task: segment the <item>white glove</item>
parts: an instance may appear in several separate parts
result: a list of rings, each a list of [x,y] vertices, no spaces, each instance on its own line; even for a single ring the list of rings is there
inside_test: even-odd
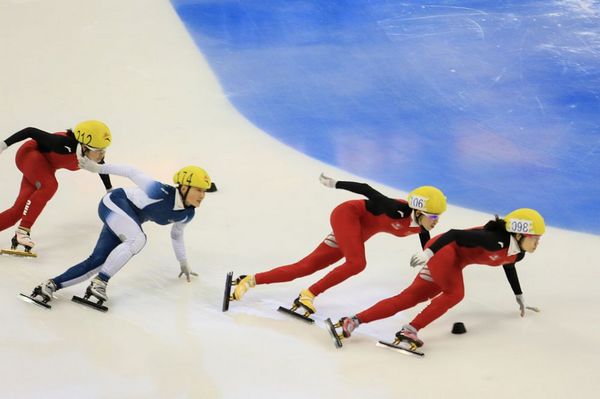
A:
[[[186,260],[183,261],[180,261],[180,265],[181,271],[178,277],[179,278],[183,275],[185,275],[187,279],[188,282],[191,282],[191,275],[194,276],[198,276],[198,274],[194,272],[192,272]]]
[[[82,156],[78,155],[78,163],[80,168],[89,171],[93,173],[100,173],[101,165],[91,160],[85,156]]]
[[[523,294],[520,294],[515,296],[515,297],[520,309],[520,317],[524,317],[526,308],[527,309],[536,312],[540,312],[540,308],[534,307],[526,306],[524,301]]]
[[[337,182],[338,181],[334,179],[326,176],[324,173],[320,173],[322,174],[319,177],[319,181],[325,186],[329,188],[335,188]]]
[[[429,260],[434,254],[429,248],[428,248],[423,251],[413,254],[410,261],[410,266],[413,267],[421,266],[425,266]]]
[[[0,143],[0,154],[6,149],[8,148],[7,144],[3,141],[1,142]]]

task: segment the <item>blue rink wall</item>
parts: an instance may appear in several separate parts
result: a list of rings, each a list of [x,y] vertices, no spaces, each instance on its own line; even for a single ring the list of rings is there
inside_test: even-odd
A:
[[[537,208],[551,225],[598,234],[600,229],[600,7],[599,3],[566,1],[440,1],[425,6],[416,2],[367,1],[173,0],[173,5],[236,108],[255,125],[282,142],[317,159],[402,190],[425,184],[442,187],[453,204],[501,215],[517,207]]]

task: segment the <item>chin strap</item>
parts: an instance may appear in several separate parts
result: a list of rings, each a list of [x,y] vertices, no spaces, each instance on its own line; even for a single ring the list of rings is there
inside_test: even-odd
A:
[[[186,202],[187,196],[189,192],[189,187],[185,194],[183,194],[181,190],[182,186],[180,184],[178,187],[178,191],[182,199],[183,204],[185,208],[189,208],[194,206],[190,205],[186,205]]]
[[[519,249],[522,251],[524,251],[522,247],[522,240],[524,240],[525,236],[521,234],[520,238],[517,240],[518,246],[519,244]]]

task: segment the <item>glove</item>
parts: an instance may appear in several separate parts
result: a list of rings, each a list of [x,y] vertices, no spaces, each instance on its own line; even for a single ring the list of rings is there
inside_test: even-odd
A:
[[[191,271],[187,262],[187,261],[183,260],[185,261],[180,261],[180,265],[181,271],[178,277],[179,278],[183,275],[185,275],[187,279],[188,282],[191,282],[191,275],[194,276],[198,276],[198,274],[194,272]]]
[[[326,176],[324,173],[320,173],[322,174],[319,177],[319,181],[325,186],[329,188],[335,188],[337,182],[338,181],[334,179]]]
[[[520,317],[524,317],[526,309],[539,313],[540,309],[536,307],[532,307],[528,306],[525,305],[524,299],[522,294],[520,294],[515,296],[515,297],[520,309]]]
[[[80,168],[89,171],[93,173],[100,173],[101,165],[95,162],[84,156],[79,156],[78,154],[78,163]]]
[[[410,266],[413,267],[421,266],[425,266],[429,260],[434,254],[429,248],[428,248],[424,250],[424,251],[413,254],[410,261]]]
[[[8,148],[7,144],[3,141],[1,142],[0,143],[0,154],[6,149]]]

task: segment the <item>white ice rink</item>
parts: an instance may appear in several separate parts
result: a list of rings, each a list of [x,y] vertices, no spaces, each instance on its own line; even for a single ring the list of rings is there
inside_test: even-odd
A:
[[[180,269],[170,247],[169,228],[145,224],[149,244],[108,284],[109,312],[105,314],[71,303],[70,298],[83,292],[85,283],[59,291],[50,312],[19,300],[17,296],[84,259],[91,252],[101,227],[96,208],[104,190],[98,177],[85,172],[59,172],[60,189],[34,227],[39,259],[0,257],[0,368],[1,398],[596,398],[600,387],[600,342],[599,237],[549,227],[536,253],[517,266],[527,305],[541,307],[541,313],[519,317],[518,306],[502,270],[472,265],[465,270],[466,297],[460,304],[420,333],[426,344],[424,358],[412,357],[375,347],[376,339],[388,339],[422,307],[361,327],[342,349],[336,349],[320,322],[312,326],[285,317],[273,309],[287,303],[324,273],[287,283],[253,289],[227,313],[220,312],[225,273],[253,273],[298,260],[310,252],[329,231],[329,212],[340,202],[358,197],[352,193],[324,188],[317,180],[321,170],[338,179],[361,179],[307,157],[283,145],[250,124],[232,107],[168,0],[0,0],[0,139],[29,125],[56,132],[85,119],[102,119],[112,128],[113,140],[106,161],[131,164],[168,183],[177,168],[192,163],[205,167],[220,189],[208,195],[185,234],[189,260],[199,276],[190,283],[177,278]],[[418,237],[402,239],[380,235],[367,242],[368,269],[317,299],[319,316],[336,318],[357,312],[403,289],[415,276],[407,261],[418,246]],[[17,144],[0,155],[0,209],[8,208],[16,196],[21,176],[13,163]],[[480,225],[493,216],[450,206],[435,232]],[[449,333],[453,322],[464,321],[469,333],[459,336]],[[370,182],[383,193],[402,197],[407,194]],[[0,233],[0,243],[6,248],[13,233],[10,229]],[[130,186],[131,182],[114,176],[115,186]]]

